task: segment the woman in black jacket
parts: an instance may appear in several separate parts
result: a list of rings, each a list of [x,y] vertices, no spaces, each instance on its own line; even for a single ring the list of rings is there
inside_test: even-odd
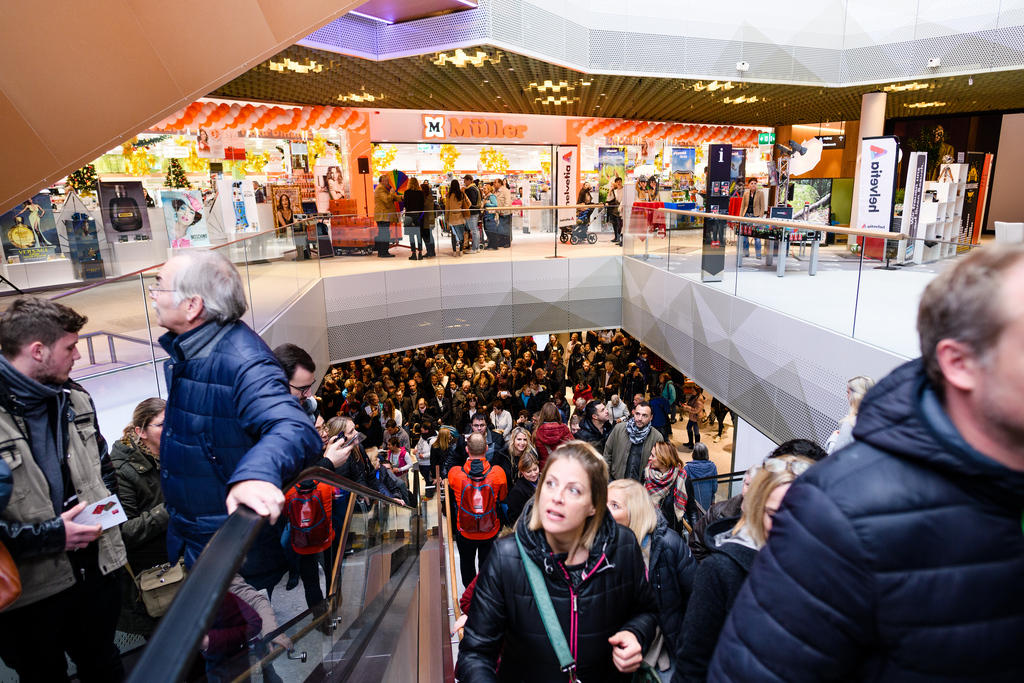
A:
[[[518,538],[529,561],[540,569],[561,628],[576,663],[576,675],[580,681],[627,681],[642,662],[642,649],[651,645],[656,627],[656,603],[645,573],[641,551],[631,532],[617,525],[607,512],[607,465],[590,445],[574,441],[560,447],[549,457],[533,500],[526,506],[513,534],[498,541],[477,581],[464,639],[461,643],[456,675],[462,681],[522,681],[563,683],[567,680],[545,631],[517,544]]]
[[[424,221],[425,201],[424,194],[416,178],[410,178],[407,189],[404,193],[403,198],[405,206],[404,228],[405,234],[409,236],[411,253],[409,260],[418,260],[423,258],[423,242],[421,234],[421,227]]]
[[[645,661],[664,674],[662,680],[669,680],[672,675],[665,674],[680,660],[683,650],[682,624],[691,592],[697,565],[684,541],[670,526],[663,515],[659,513],[645,488],[633,479],[622,479],[609,483],[608,502],[609,512],[618,523],[629,528],[640,543],[648,569],[648,576],[658,604],[658,617],[660,636],[645,656]]]
[[[685,682],[705,681],[709,664],[729,612],[752,566],[758,551],[764,546],[771,528],[771,521],[791,483],[814,462],[800,456],[784,456],[767,460],[753,477],[742,504],[742,514],[739,521],[724,518],[707,527],[706,542],[711,554],[698,565],[692,595],[683,621],[682,636],[685,647],[677,667]]]
[[[528,501],[534,497],[537,483],[540,473],[538,461],[534,453],[526,453],[518,459],[518,476],[502,504],[504,508],[505,526],[514,527]]]

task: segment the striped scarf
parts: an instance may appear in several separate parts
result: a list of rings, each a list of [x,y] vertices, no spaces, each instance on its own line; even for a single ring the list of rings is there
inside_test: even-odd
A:
[[[685,484],[687,476],[685,468],[678,467],[665,471],[657,471],[648,466],[645,470],[645,486],[653,501],[659,508],[667,495],[672,491],[673,497],[673,507],[677,521],[683,519],[687,502],[687,498]]]

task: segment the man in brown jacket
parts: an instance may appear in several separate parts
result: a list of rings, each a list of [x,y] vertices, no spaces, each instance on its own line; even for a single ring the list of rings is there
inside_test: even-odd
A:
[[[765,196],[758,188],[757,182],[755,178],[749,178],[747,185],[747,190],[744,192],[741,205],[740,214],[745,217],[751,217],[764,218],[767,213],[767,201]],[[745,234],[742,241],[743,257],[749,257],[749,239]],[[754,238],[755,251],[757,260],[761,258],[761,242],[760,238]]]
[[[378,233],[375,243],[379,258],[391,258],[395,256],[388,252],[390,244],[390,223],[397,218],[395,203],[401,199],[394,190],[390,176],[386,175],[381,175],[377,186],[374,191],[374,213],[378,228]]]

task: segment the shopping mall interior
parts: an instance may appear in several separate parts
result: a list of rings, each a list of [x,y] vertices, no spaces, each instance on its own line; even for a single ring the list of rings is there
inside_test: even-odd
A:
[[[848,379],[882,377],[920,355],[917,308],[927,285],[977,251],[1024,242],[1024,0],[924,4],[914,0],[741,2],[732,6],[564,0],[238,0],[228,3],[179,3],[176,23],[159,4],[100,0],[92,3],[7,3],[0,10],[0,207],[0,312],[24,295],[54,300],[87,316],[70,377],[91,394],[102,433],[112,445],[146,398],[168,398],[167,354],[151,301],[161,265],[175,255],[215,249],[235,264],[247,304],[242,319],[272,349],[288,342],[306,349],[317,369],[308,392],[327,422],[376,387],[391,397],[403,354],[449,402],[432,429],[466,417],[451,405],[462,379],[451,356],[462,349],[469,369],[482,345],[513,351],[509,371],[532,341],[537,345],[529,368],[547,368],[545,389],[570,423],[583,356],[598,371],[614,345],[622,375],[644,354],[644,399],[662,396],[664,371],[679,392],[666,433],[682,468],[693,460],[683,397],[702,396],[697,424],[716,470],[714,502],[727,501],[776,446],[798,438],[825,447],[850,411]],[[261,591],[263,626],[227,657],[206,650],[230,583],[269,525],[246,508],[231,516],[185,579],[175,578],[177,598],[141,629],[119,622],[115,643],[131,680],[456,680],[462,609],[457,500],[422,462],[404,478],[407,499],[321,469],[310,475],[335,488],[334,544],[303,594],[283,573]],[[581,358],[551,357],[548,344],[569,348],[593,339]],[[122,598],[141,610],[141,584],[126,580]],[[429,373],[438,347],[447,355],[447,373]],[[526,405],[521,374],[505,400]],[[0,651],[0,683],[19,679]],[[468,417],[452,428],[463,444],[471,430]],[[415,448],[419,425],[402,419]],[[479,403],[493,409],[494,391]]]

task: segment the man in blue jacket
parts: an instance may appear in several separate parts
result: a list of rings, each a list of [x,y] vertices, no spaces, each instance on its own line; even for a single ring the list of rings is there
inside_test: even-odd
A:
[[[709,675],[711,681],[785,681],[860,680],[883,681],[1024,681],[1024,659],[1020,655],[1024,623],[1024,301],[1024,247],[978,249],[931,282],[921,299],[918,320],[922,357],[898,368],[865,395],[853,434],[856,442],[810,469],[792,485],[773,521],[771,534],[732,610],[715,652]]]
[[[170,521],[167,535],[169,558],[183,555],[189,567],[230,513],[243,503],[275,523],[285,502],[281,488],[308,463],[319,458],[322,443],[310,419],[290,393],[285,373],[264,341],[240,319],[246,309],[245,296],[237,269],[218,251],[195,251],[176,256],[163,265],[149,291],[159,324],[169,331],[158,340],[169,356],[164,366],[168,392],[160,460],[162,483]],[[271,530],[266,529],[241,569],[244,577],[272,574],[281,559]]]

